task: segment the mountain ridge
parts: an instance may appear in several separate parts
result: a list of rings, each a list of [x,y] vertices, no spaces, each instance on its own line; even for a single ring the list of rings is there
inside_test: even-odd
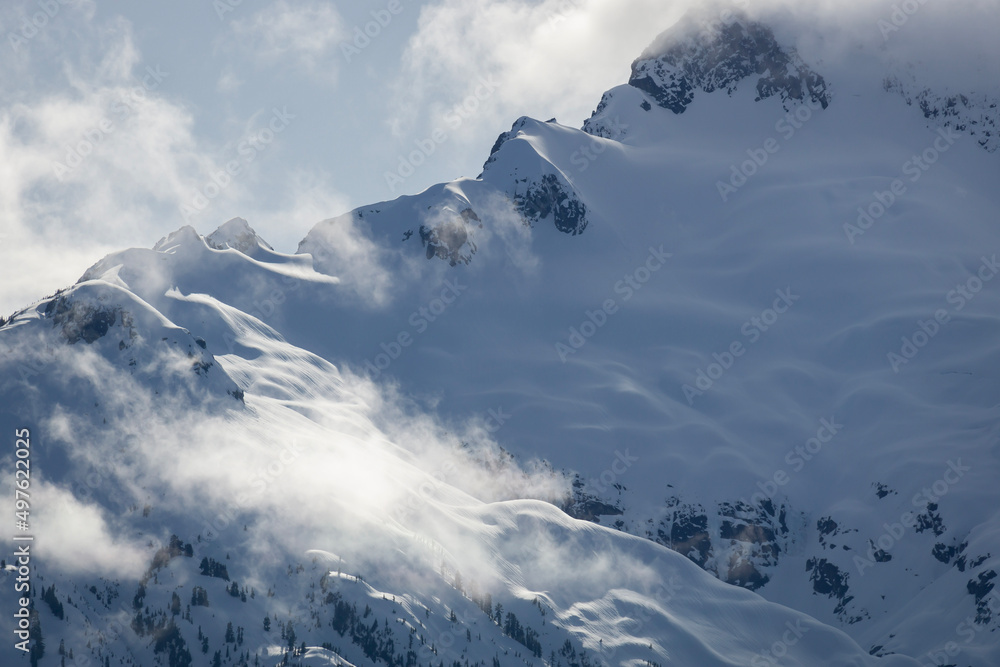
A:
[[[732,202],[719,201],[713,184],[806,95],[826,95],[825,81],[806,67],[763,96],[757,67],[742,66],[715,79],[669,79],[674,87],[624,85],[607,93],[583,131],[522,118],[497,140],[478,179],[463,179],[321,222],[306,235],[294,256],[275,252],[238,218],[205,237],[183,227],[148,251],[128,250],[102,259],[70,290],[18,314],[0,332],[29,358],[28,327],[42,339],[58,328],[78,349],[125,352],[131,336],[123,309],[74,311],[74,298],[101,303],[101,290],[145,303],[188,346],[190,369],[148,397],[151,432],[185,456],[213,456],[194,479],[156,452],[122,446],[150,482],[148,490],[121,481],[125,500],[110,502],[103,521],[156,547],[134,550],[151,563],[132,627],[89,655],[182,663],[185,650],[197,657],[204,623],[214,650],[239,651],[221,624],[228,617],[258,641],[253,653],[320,664],[411,663],[391,616],[428,659],[586,664],[585,660],[638,664],[684,659],[702,664],[818,664],[909,664],[955,645],[964,658],[986,666],[997,654],[986,633],[995,631],[996,516],[991,515],[991,375],[995,296],[984,290],[926,343],[903,378],[886,364],[885,354],[942,307],[953,279],[976,272],[996,200],[969,175],[995,167],[991,153],[957,142],[935,167],[853,245],[844,241],[841,227],[869,197],[892,192],[886,175],[932,138],[894,95],[858,102],[839,92],[749,175]],[[81,435],[96,454],[109,451],[100,434],[144,434],[115,415],[125,399],[110,395],[111,408],[76,405],[46,374],[28,376],[77,415],[77,429],[62,429],[17,398],[5,409],[4,422],[29,414],[69,461]],[[97,593],[49,571],[72,618],[98,623],[114,599],[132,597],[131,583],[105,580]],[[205,381],[197,363],[210,357],[232,394],[203,413],[177,387]],[[170,531],[197,556],[223,562],[234,544],[229,586],[171,551]],[[274,587],[292,613],[281,612],[280,641],[253,630]],[[205,421],[205,440],[186,444],[156,403],[190,411],[182,426]],[[192,589],[190,610],[172,612],[171,591],[194,584],[227,613],[216,621]],[[233,536],[241,522],[289,539],[287,552]],[[309,488],[323,488],[336,511],[304,517]],[[265,475],[273,433],[288,433],[279,474]],[[187,518],[196,503],[179,492],[205,496],[215,519]],[[382,374],[418,398],[408,403],[375,382]],[[60,620],[50,602],[37,615],[49,637]],[[158,544],[144,532],[140,498],[157,522]],[[745,126],[723,137],[716,120],[736,114]],[[743,44],[745,25],[723,29],[723,45]],[[671,256],[657,272],[645,264],[650,247]],[[483,586],[516,615],[485,609]],[[319,545],[288,535],[282,524],[308,529]],[[559,513],[559,501],[570,501],[590,524]],[[802,296],[779,313],[774,290]],[[921,611],[929,599],[944,608],[932,623]],[[960,222],[941,229],[942,201]],[[62,358],[69,376],[98,377]],[[932,491],[913,504],[912,480]],[[159,372],[166,379],[179,368],[172,356]],[[373,379],[364,362],[388,360]],[[20,386],[7,380],[1,391],[12,397]],[[313,648],[287,640],[305,634]],[[686,401],[685,383],[702,392]],[[559,342],[576,352],[559,359]]]

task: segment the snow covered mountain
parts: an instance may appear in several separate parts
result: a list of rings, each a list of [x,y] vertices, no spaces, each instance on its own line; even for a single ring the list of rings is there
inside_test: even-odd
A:
[[[808,62],[766,25],[741,16],[709,26],[695,15],[670,28],[633,63],[630,81],[607,92],[582,130],[522,117],[496,140],[481,173],[317,223],[292,255],[277,252],[239,218],[206,236],[184,226],[149,249],[129,249],[101,259],[75,285],[13,316],[0,329],[0,429],[30,433],[31,591],[24,618],[4,614],[4,634],[46,646],[38,664],[623,665],[994,665],[1000,663],[998,463],[998,288],[996,96],[989,91],[936,91],[860,49],[838,62]],[[18,584],[17,542],[6,539],[5,590]],[[6,643],[4,664],[32,658]]]

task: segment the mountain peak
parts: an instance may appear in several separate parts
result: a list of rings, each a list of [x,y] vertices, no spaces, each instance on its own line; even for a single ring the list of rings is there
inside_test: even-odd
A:
[[[268,243],[259,237],[244,218],[236,217],[226,222],[205,238],[206,243],[212,248],[220,250],[231,248],[245,254],[250,254],[260,246],[270,250],[274,250]]]
[[[730,20],[719,23],[709,23],[690,13],[656,39],[633,64],[629,84],[645,92],[660,106],[679,114],[684,112],[693,99],[696,91],[711,92],[722,89],[731,95],[744,79],[756,77],[757,101],[778,95],[787,108],[790,102],[816,101],[825,109],[831,99],[824,78],[813,71],[802,61],[793,48],[779,44],[771,28],[753,20],[740,11],[725,15]]]
[[[193,227],[189,225],[185,225],[160,239],[153,247],[154,251],[169,253],[175,252],[178,246],[185,245],[192,243],[200,243],[201,237]]]

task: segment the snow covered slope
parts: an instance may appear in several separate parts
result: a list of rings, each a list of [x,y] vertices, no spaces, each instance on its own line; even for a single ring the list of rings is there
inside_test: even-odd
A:
[[[567,516],[553,504],[568,492],[563,477],[544,467],[520,469],[474,425],[456,435],[364,379],[343,375],[326,361],[288,343],[258,319],[202,294],[165,293],[192,322],[201,311],[201,331],[214,340],[225,330],[242,354],[203,355],[214,348],[201,337],[195,338],[184,363],[174,348],[191,334],[170,325],[124,288],[89,279],[19,315],[5,329],[3,427],[31,429],[35,454],[31,487],[39,535],[31,573],[37,589],[32,623],[48,646],[41,665],[60,649],[72,664],[209,664],[218,653],[220,663],[387,664],[487,663],[512,664],[743,664],[775,654],[808,665],[822,655],[858,665],[875,664],[849,637],[808,617],[710,577],[686,558],[654,543]],[[197,254],[208,242],[183,231],[157,247],[167,271],[177,253]],[[213,374],[247,389],[217,397]],[[259,263],[243,255],[231,257],[230,271]],[[145,342],[161,335],[165,351]],[[17,573],[11,564],[5,574],[11,585]],[[513,500],[534,495],[551,501]],[[4,619],[8,637],[17,626]]]
[[[859,50],[837,64],[808,63],[764,25],[742,18],[708,33],[682,21],[633,63],[631,82],[608,91],[582,130],[523,117],[499,137],[480,174],[320,222],[292,255],[277,253],[238,218],[206,237],[182,227],[149,250],[132,249],[104,258],[75,286],[19,315],[0,330],[4,433],[29,426],[36,438],[39,532],[37,586],[56,588],[36,603],[50,661],[59,637],[80,663],[183,664],[187,650],[194,664],[278,663],[286,658],[306,664],[579,664],[816,665],[997,664],[1000,600],[994,590],[1000,534],[996,489],[997,465],[998,199],[989,96],[964,100],[975,125],[917,109],[871,55]]]

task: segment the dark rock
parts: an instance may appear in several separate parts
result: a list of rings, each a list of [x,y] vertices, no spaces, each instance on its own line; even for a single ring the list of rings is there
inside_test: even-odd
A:
[[[869,540],[869,548],[872,555],[872,558],[875,562],[880,563],[888,562],[892,560],[892,555],[882,549],[878,548],[873,540]]]
[[[833,612],[845,623],[854,624],[868,617],[868,613],[863,610],[858,614],[853,615],[847,614],[847,607],[854,598],[849,593],[849,575],[834,564],[825,559],[810,558],[806,564],[806,569],[810,574],[810,580],[813,585],[814,593],[839,601]]]
[[[879,499],[883,499],[889,495],[898,495],[896,491],[884,484],[877,481],[874,485],[876,490],[876,494]]]
[[[932,550],[932,555],[939,561],[946,564],[950,564],[955,558],[961,554],[968,545],[968,542],[964,542],[959,545],[948,546],[942,543],[936,543]],[[959,566],[959,570],[964,570],[964,558]]]
[[[809,69],[793,50],[783,49],[777,42],[771,29],[741,16],[739,20],[719,26],[717,30],[692,34],[691,23],[683,21],[656,40],[656,44],[633,63],[629,84],[644,92],[660,106],[679,114],[686,110],[698,90],[708,93],[724,89],[730,96],[744,79],[756,77],[757,101],[778,95],[787,110],[790,102],[815,102],[825,109],[831,100],[823,77]]]
[[[470,240],[468,226],[471,221],[481,222],[479,217],[471,208],[467,208],[457,217],[439,224],[434,228],[423,225],[418,229],[421,241],[426,250],[427,260],[436,257],[448,261],[452,267],[459,263],[468,264],[471,260],[472,255],[477,251],[476,245]]]
[[[524,193],[515,196],[514,204],[525,220],[532,225],[551,216],[556,227],[559,231],[572,235],[582,234],[588,224],[586,207],[571,189],[563,185],[554,174],[545,174],[540,180],[530,183]]]
[[[993,612],[990,607],[987,597],[994,588],[995,584],[991,582],[997,576],[995,571],[989,570],[979,574],[977,579],[969,580],[967,584],[967,589],[969,594],[975,597],[977,610],[976,623],[981,624],[989,623],[992,620]]]
[[[950,94],[940,93],[919,85],[911,75],[905,74],[901,76],[891,76],[884,79],[883,86],[886,91],[898,94],[903,98],[907,105],[917,107],[925,118],[930,121],[929,126],[949,128],[973,137],[982,148],[991,153],[1000,148],[1000,101],[986,94]]]
[[[815,593],[833,598],[842,599],[847,596],[849,589],[848,580],[850,576],[841,571],[839,567],[825,559],[812,558],[807,561],[806,566],[807,571],[811,573],[810,580],[813,584],[813,589]]]
[[[522,116],[513,123],[510,131],[504,132],[499,135],[492,148],[489,156],[483,167],[484,171],[491,163],[495,161],[495,155],[506,142],[515,137],[530,119],[528,117]]]
[[[916,532],[921,533],[930,530],[938,537],[942,535],[947,529],[943,523],[941,515],[937,511],[939,506],[935,503],[928,503],[926,507],[926,511],[918,515],[916,519]]]

